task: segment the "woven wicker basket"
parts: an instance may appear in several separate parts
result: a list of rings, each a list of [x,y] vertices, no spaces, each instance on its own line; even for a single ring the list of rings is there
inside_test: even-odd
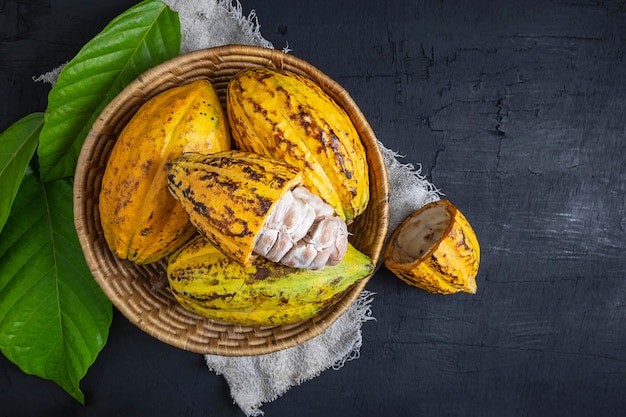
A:
[[[354,102],[344,89],[313,66],[293,56],[276,50],[242,45],[230,45],[193,52],[179,56],[147,71],[126,87],[103,111],[93,126],[81,150],[75,175],[74,190],[74,208],[75,224],[86,260],[95,279],[112,302],[128,320],[150,335],[170,345],[197,353],[233,356],[266,354],[303,343],[324,331],[354,302],[365,286],[369,278],[362,281],[354,287],[336,304],[314,318],[295,324],[272,327],[248,327],[218,322],[198,316],[184,309],[175,301],[168,288],[156,288],[152,282],[154,277],[162,276],[165,262],[141,266],[119,259],[109,251],[101,229],[98,202],[102,176],[110,153],[120,131],[141,105],[149,98],[169,88],[203,78],[211,80],[225,105],[225,89],[230,78],[241,69],[262,66],[283,68],[313,79],[346,110],[355,124],[365,146],[370,169],[371,197],[367,210],[350,226],[351,244],[378,262],[387,228],[388,214],[388,186],[386,169],[374,133]]]

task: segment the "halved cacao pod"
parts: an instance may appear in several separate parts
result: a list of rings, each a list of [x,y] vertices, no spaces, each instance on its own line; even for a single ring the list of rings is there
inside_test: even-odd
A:
[[[196,153],[186,153],[172,161],[168,176],[168,185],[171,193],[182,205],[198,232],[224,253],[245,266],[249,265],[258,255],[296,268],[318,269],[338,263],[345,254],[348,234],[345,222],[335,215],[332,208],[302,186],[302,175],[300,170],[282,161],[266,156],[238,150],[230,150],[207,155]]]
[[[461,291],[473,294],[477,291],[476,278],[480,261],[480,247],[474,231],[464,215],[447,200],[439,200],[428,204],[412,213],[392,232],[384,252],[384,262],[386,267],[402,280],[411,285],[433,293],[450,294]]]
[[[253,250],[256,236],[261,229],[269,214],[270,210],[289,190],[302,183],[302,178],[299,170],[286,163],[250,153],[233,150],[210,155],[195,153],[186,153],[172,162],[168,175],[168,186],[171,193],[182,205],[198,232],[209,240],[216,247],[242,264],[249,265],[254,257]]]
[[[210,153],[231,148],[230,136],[224,113],[213,85],[205,80],[198,80],[185,85],[168,89],[145,102],[120,133],[105,168],[99,200],[100,217],[104,235],[109,247],[118,257],[142,264],[154,262],[170,254],[192,237],[195,232],[181,204],[170,195],[167,186],[167,170],[170,162],[184,152],[197,152]]]

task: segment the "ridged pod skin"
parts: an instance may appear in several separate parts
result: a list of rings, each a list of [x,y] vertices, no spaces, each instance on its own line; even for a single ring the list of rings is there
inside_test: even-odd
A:
[[[475,293],[477,289],[476,278],[480,261],[480,247],[474,231],[465,216],[447,200],[440,200],[428,204],[409,215],[391,234],[384,252],[384,265],[397,276],[408,284],[433,293],[442,294],[451,294],[459,292]]]
[[[168,186],[171,193],[181,204],[198,232],[227,255],[244,265],[249,265],[256,256],[253,252],[256,237],[260,232],[274,205],[290,190],[302,183],[301,171],[282,161],[261,155],[237,150],[230,150],[207,155],[196,153],[186,153],[172,161],[168,174]]]
[[[354,284],[370,275],[374,271],[370,258],[350,245],[345,256],[339,264],[319,270],[298,269],[285,266],[259,257],[250,266],[245,267],[224,254],[199,235],[170,257],[167,272],[170,288],[176,300],[185,308],[199,315],[218,321],[249,326],[274,326],[299,322],[312,317],[334,304]]]
[[[184,152],[195,152],[210,153],[231,148],[230,135],[224,113],[212,84],[204,79],[168,89],[145,102],[122,130],[113,148],[104,172],[99,200],[100,217],[105,238],[111,251],[119,257],[140,264],[152,263],[172,253],[190,239],[196,233],[181,204],[170,195],[167,186],[167,170],[170,162]]]
[[[291,72],[262,67],[242,70],[232,78],[228,85],[226,108],[234,144],[240,149],[267,155],[283,160],[303,170],[304,185],[334,208],[339,217],[349,221],[364,211],[369,199],[369,185],[368,168],[364,147],[353,123],[345,111],[313,81]]]

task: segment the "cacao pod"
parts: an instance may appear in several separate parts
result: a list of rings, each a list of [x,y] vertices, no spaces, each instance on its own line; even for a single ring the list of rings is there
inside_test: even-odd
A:
[[[193,236],[195,230],[181,204],[170,195],[167,186],[167,169],[173,159],[188,151],[208,153],[229,149],[231,145],[227,122],[219,100],[212,84],[205,80],[198,80],[185,85],[171,88],[151,98],[142,105],[121,132],[112,150],[104,172],[99,200],[100,217],[104,235],[109,248],[120,258],[143,264],[154,262],[173,252]]]
[[[391,234],[384,252],[384,262],[386,267],[406,283],[429,292],[441,294],[450,294],[462,291],[473,294],[477,291],[476,278],[480,261],[480,247],[474,231],[464,215],[447,200],[440,200],[428,204],[409,215]]]
[[[237,148],[281,159],[303,171],[304,185],[314,194],[319,196],[334,209],[340,218],[349,221],[364,211],[369,200],[369,177],[365,150],[355,126],[345,111],[312,80],[288,71],[265,68],[253,68],[240,71],[230,81],[227,88],[227,102],[226,107],[233,140]]]
[[[333,209],[302,186],[301,171],[287,163],[262,155],[236,150],[230,150],[207,155],[196,153],[186,153],[172,161],[168,176],[168,185],[171,193],[182,205],[196,229],[216,247],[243,265],[248,266],[258,254],[275,262],[281,262],[293,267],[315,269],[338,263],[345,253],[347,246],[347,228],[344,221],[334,215]]]
[[[273,326],[300,322],[318,314],[335,303],[357,282],[373,273],[374,267],[369,257],[349,245],[346,254],[338,264],[319,270],[313,270],[293,268],[258,257],[247,268],[225,255],[202,236],[197,236],[169,258],[167,273],[170,288],[176,300],[185,308],[202,316],[218,321],[249,326]]]

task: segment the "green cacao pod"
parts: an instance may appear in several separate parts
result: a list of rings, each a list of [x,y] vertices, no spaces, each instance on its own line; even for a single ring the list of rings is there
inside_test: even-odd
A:
[[[318,270],[292,268],[258,257],[246,268],[217,249],[204,238],[200,236],[193,239],[169,258],[167,273],[170,288],[176,300],[185,308],[202,316],[218,321],[249,326],[273,326],[299,322],[314,316],[337,302],[352,285],[373,273],[374,267],[369,257],[349,245],[345,255],[339,264]]]

